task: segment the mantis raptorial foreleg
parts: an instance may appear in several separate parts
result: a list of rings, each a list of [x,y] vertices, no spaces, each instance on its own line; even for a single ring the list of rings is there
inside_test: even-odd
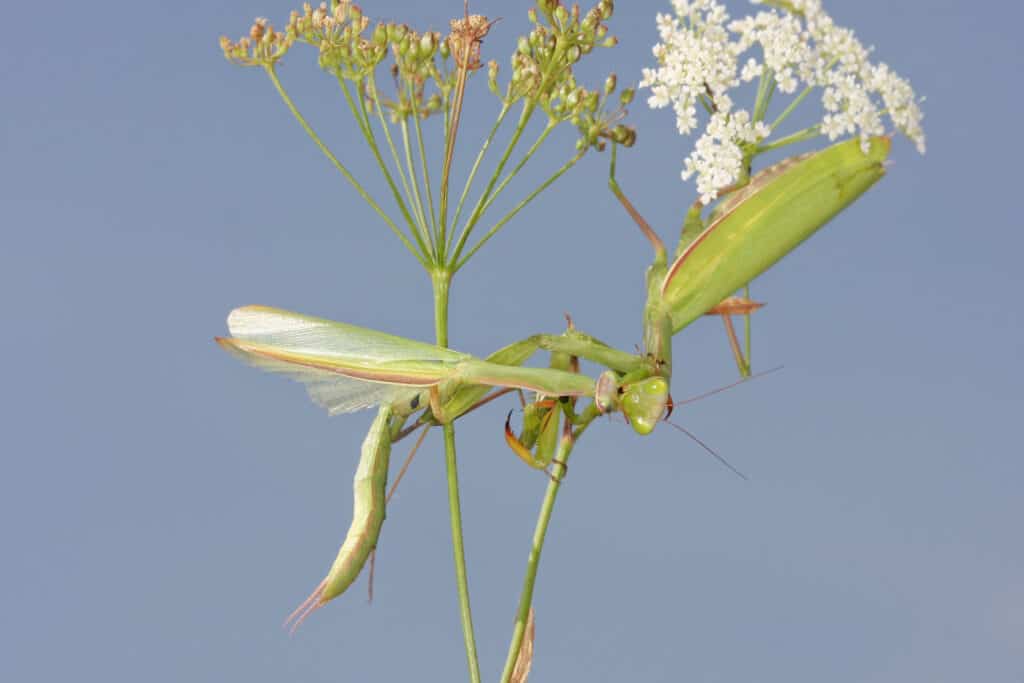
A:
[[[538,396],[537,400],[523,407],[523,429],[517,438],[510,425],[512,410],[507,416],[505,426],[506,442],[514,453],[528,465],[537,469],[543,469],[551,478],[556,477],[548,468],[552,464],[558,445],[560,433],[568,432],[571,436],[572,424],[576,421],[574,397],[567,396],[545,397]],[[562,350],[552,350],[549,367],[553,369],[575,373],[579,372],[578,357]],[[539,346],[557,346],[558,342],[544,335],[529,338]],[[566,315],[567,333],[576,331],[570,316]],[[589,343],[596,346],[605,346],[590,338]]]

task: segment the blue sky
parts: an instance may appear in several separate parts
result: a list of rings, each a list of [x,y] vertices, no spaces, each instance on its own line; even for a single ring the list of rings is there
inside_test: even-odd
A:
[[[253,16],[286,17],[291,4],[262,2],[72,3],[45,12],[26,2],[7,10],[0,143],[0,294],[6,315],[0,524],[4,541],[0,674],[4,680],[321,681],[461,680],[465,673],[452,576],[440,439],[431,435],[390,509],[380,548],[375,601],[367,605],[364,580],[288,638],[279,623],[321,578],[350,520],[352,471],[369,413],[328,419],[296,385],[240,366],[212,343],[231,307],[251,303],[276,305],[426,340],[433,338],[429,280],[302,134],[262,74],[225,63],[216,38],[243,34]],[[1022,69],[1016,4],[865,0],[827,5],[926,99],[927,157],[897,138],[889,175],[862,200],[754,285],[768,306],[755,322],[755,367],[785,370],[681,410],[677,417],[750,477],[740,481],[673,429],[641,439],[619,423],[597,425],[580,444],[557,506],[537,588],[538,639],[533,681],[1011,681],[1024,677],[1024,550],[1020,541],[1022,461],[1018,428],[1022,410],[1021,222],[1017,214]],[[608,157],[593,154],[489,244],[455,281],[450,338],[458,349],[480,355],[535,331],[558,331],[565,310],[585,329],[627,350],[638,342],[647,246],[604,188]],[[493,681],[504,657],[531,531],[546,479],[512,457],[501,441],[503,403],[459,427],[466,537],[482,668]],[[670,113],[646,109],[640,97],[630,112],[640,143],[621,158],[620,179],[645,216],[669,240],[694,189],[677,178],[689,142],[676,134]],[[280,70],[302,108],[353,166],[367,161],[331,81],[297,53]],[[676,338],[674,391],[680,399],[732,381],[735,373],[718,323],[706,320]],[[622,82],[638,79],[655,39],[654,17],[668,2],[621,2],[611,28],[622,44],[593,58],[591,76],[614,69]],[[525,4],[479,1],[472,10],[502,18],[486,41],[486,54],[502,62],[525,25]],[[367,14],[442,29],[462,3],[364,2]],[[478,99],[459,140],[470,145],[490,122],[492,100]],[[553,168],[571,153],[572,137],[556,135],[536,167]]]

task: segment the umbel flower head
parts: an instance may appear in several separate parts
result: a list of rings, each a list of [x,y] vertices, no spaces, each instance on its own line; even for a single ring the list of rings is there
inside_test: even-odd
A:
[[[762,121],[772,92],[796,95],[794,105],[814,89],[820,88],[824,116],[808,133],[825,134],[830,140],[857,134],[866,148],[870,137],[886,133],[883,114],[924,153],[926,140],[921,126],[922,114],[910,84],[883,63],[871,63],[869,53],[850,30],[836,25],[822,7],[821,0],[751,0],[769,8],[738,20],[731,20],[723,4],[715,0],[672,0],[674,15],[658,14],[657,19],[660,41],[653,49],[658,68],[644,69],[640,86],[650,88],[649,105],[655,108],[673,106],[677,127],[683,136],[696,129],[698,105],[710,113],[706,128],[684,163],[683,180],[695,175],[702,203],[710,203],[722,189],[738,181],[761,144],[793,109],[787,108],[771,126]],[[760,77],[763,83],[752,111],[735,107],[728,91]]]

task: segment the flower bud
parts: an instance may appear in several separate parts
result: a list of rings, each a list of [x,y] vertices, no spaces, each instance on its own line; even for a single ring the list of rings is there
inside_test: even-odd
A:
[[[569,48],[566,54],[566,56],[569,62],[574,64],[574,63],[578,62],[582,55],[582,51],[579,45],[574,45]]]
[[[357,5],[353,4],[349,9],[349,18],[353,24],[358,26],[362,20],[363,15],[362,9]]]
[[[517,51],[524,55],[529,55],[531,47],[530,42],[525,36],[521,36],[517,42]]]
[[[616,75],[612,72],[606,79],[604,86],[604,91],[605,95],[609,95],[615,90],[617,83],[617,79]]]
[[[616,46],[619,42],[615,36],[611,36],[605,40],[601,45],[608,48]]]
[[[419,54],[422,58],[426,58],[432,55],[435,48],[436,47],[434,35],[430,32],[426,32],[421,37],[419,43]]]
[[[613,129],[611,137],[613,141],[626,147],[631,147],[635,144],[636,138],[636,131],[631,127],[621,124]]]
[[[622,106],[626,106],[630,104],[633,100],[635,95],[635,88],[625,88],[620,94],[619,101]]]
[[[559,5],[555,11],[554,14],[556,20],[560,25],[564,25],[568,22],[569,16],[568,12],[564,6]]]
[[[538,23],[538,16],[535,8],[531,7],[528,11],[528,19],[530,22],[535,24]]]
[[[447,38],[440,42],[439,46],[439,50],[440,56],[444,59],[448,59],[450,56],[450,44]]]
[[[377,46],[382,47],[386,44],[388,39],[387,32],[387,27],[381,23],[376,26],[373,33],[373,41]]]

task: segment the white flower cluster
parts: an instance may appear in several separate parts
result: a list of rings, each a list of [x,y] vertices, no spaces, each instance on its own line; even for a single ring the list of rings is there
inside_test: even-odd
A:
[[[772,5],[771,9],[731,22],[723,4],[715,0],[671,0],[676,15],[659,14],[656,18],[661,41],[653,50],[659,66],[655,69],[644,69],[640,86],[650,88],[649,106],[657,108],[673,105],[678,131],[686,135],[696,128],[698,104],[710,111],[709,123],[691,155],[684,161],[683,180],[695,174],[702,203],[710,203],[723,188],[737,181],[741,174],[746,152],[772,132],[763,121],[754,121],[747,110],[735,108],[727,91],[769,73],[778,92],[791,95],[801,88],[821,88],[825,114],[818,129],[832,140],[844,135],[859,135],[866,148],[870,136],[884,134],[883,113],[925,153],[925,138],[921,123],[922,115],[910,84],[881,63],[872,65],[867,51],[848,28],[837,27],[822,7],[821,0],[750,0],[755,4]],[[741,64],[741,55],[758,48],[761,59],[750,56]]]

